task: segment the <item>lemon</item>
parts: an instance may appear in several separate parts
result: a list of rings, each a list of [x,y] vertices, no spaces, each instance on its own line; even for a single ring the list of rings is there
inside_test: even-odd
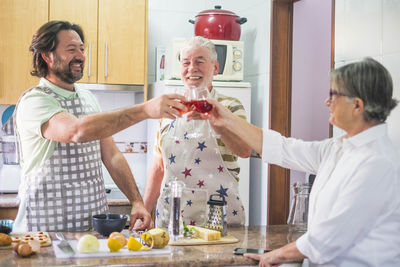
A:
[[[112,232],[114,233],[111,233],[109,237],[112,238],[113,238],[119,241],[122,245],[123,248],[127,243],[127,240],[126,239],[122,234],[117,232]]]
[[[151,247],[143,246],[138,250],[141,251],[148,251],[152,249]]]
[[[122,245],[118,240],[113,238],[109,238],[107,244],[110,250],[110,252],[116,252],[120,250],[123,246]]]
[[[140,250],[143,246],[140,242],[135,239],[134,237],[130,236],[128,240],[128,250],[136,251]]]

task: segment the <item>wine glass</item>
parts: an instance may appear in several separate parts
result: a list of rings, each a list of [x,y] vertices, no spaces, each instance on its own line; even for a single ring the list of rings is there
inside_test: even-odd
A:
[[[188,97],[189,92],[187,88],[183,87],[177,87],[174,89],[174,93],[179,94],[183,96],[185,96],[186,100],[184,101],[181,100],[180,102],[187,107],[187,111],[181,110],[182,109],[177,109],[180,113],[181,114],[183,115],[192,110],[192,105]]]
[[[192,109],[199,113],[207,113],[211,111],[213,107],[207,100],[210,96],[208,88],[204,87],[190,87],[187,91],[187,98],[190,102],[192,106]],[[220,136],[215,133],[208,120],[207,119],[205,123],[206,123],[209,130],[208,131],[210,135],[214,138],[219,138]]]
[[[200,113],[206,113],[212,110],[212,106],[207,100],[209,97],[209,90],[206,88],[191,87],[189,88],[188,89],[188,95],[187,97],[190,102],[193,106],[194,110]]]

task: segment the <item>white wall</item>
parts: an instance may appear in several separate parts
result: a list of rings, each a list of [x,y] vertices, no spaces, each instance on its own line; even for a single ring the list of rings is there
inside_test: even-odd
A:
[[[400,36],[399,32],[400,24],[400,0],[336,0],[335,15],[335,66],[338,67],[351,62],[361,59],[366,56],[370,56],[379,61],[388,69],[392,76],[394,89],[394,97],[399,100],[400,96]],[[397,148],[400,149],[400,127],[398,122],[400,119],[400,108],[396,107],[391,113],[387,121],[389,134]],[[337,128],[334,128],[334,136],[342,133]]]
[[[161,45],[166,46],[167,54],[165,65],[165,76],[169,77],[170,59],[169,53],[172,46],[172,39],[178,37],[190,37],[194,35],[194,26],[187,21],[194,18],[199,12],[206,9],[213,9],[215,5],[221,5],[223,9],[232,11],[241,17],[245,17],[249,20],[241,26],[241,39],[245,44],[244,81],[252,83],[252,106],[251,115],[253,124],[263,128],[268,128],[269,92],[269,84],[270,10],[270,0],[250,0],[246,1],[236,0],[223,0],[219,1],[205,0],[196,1],[174,0],[149,0],[148,11],[148,46],[149,58],[148,79],[150,84],[155,81],[156,65],[156,58],[155,54],[156,46]],[[266,225],[267,197],[267,165],[261,163],[260,159],[251,159],[250,174],[250,209],[249,213],[250,225]]]
[[[332,5],[331,0],[303,0],[294,3],[293,28],[292,80],[292,101],[291,124],[291,136],[308,141],[321,140],[329,137],[329,110],[325,105],[325,101],[328,95],[329,89],[329,78],[331,59],[331,21]],[[305,182],[305,173],[291,170],[291,185],[295,182]]]

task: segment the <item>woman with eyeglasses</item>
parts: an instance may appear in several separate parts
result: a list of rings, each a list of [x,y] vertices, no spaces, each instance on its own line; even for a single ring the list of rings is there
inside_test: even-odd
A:
[[[259,266],[274,266],[303,259],[312,266],[400,266],[400,159],[397,151],[388,137],[386,120],[392,110],[397,104],[397,100],[392,98],[393,90],[391,75],[381,64],[371,58],[367,58],[359,62],[348,64],[331,72],[331,89],[326,104],[330,111],[329,122],[345,131],[343,136],[327,139],[322,141],[308,142],[292,138],[287,138],[272,130],[263,130],[235,116],[228,110],[215,101],[210,101],[214,106],[211,112],[203,117],[208,119],[217,133],[228,131],[234,133],[261,155],[264,162],[317,175],[310,196],[307,232],[296,241],[283,247],[261,255],[245,254],[245,256],[259,261]]]

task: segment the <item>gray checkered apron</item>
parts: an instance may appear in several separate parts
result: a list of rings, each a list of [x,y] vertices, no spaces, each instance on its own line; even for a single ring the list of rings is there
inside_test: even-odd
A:
[[[91,215],[108,212],[101,162],[100,141],[96,141],[81,143],[65,143],[59,142],[52,156],[33,171],[21,178],[26,184],[25,189],[27,222],[29,231],[87,231],[91,229]],[[91,106],[86,103],[84,99],[77,98],[71,99],[62,99],[48,88],[42,87],[36,87],[36,88],[53,97],[60,102],[61,106],[69,112],[77,117],[81,117],[95,112]]]

